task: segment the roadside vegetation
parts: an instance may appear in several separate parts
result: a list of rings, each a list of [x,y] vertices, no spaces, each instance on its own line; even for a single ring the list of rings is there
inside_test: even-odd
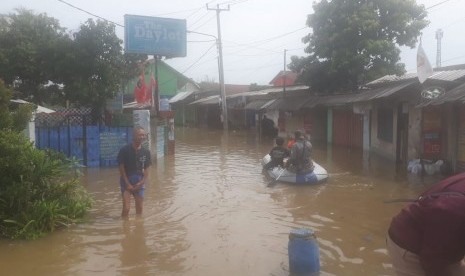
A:
[[[0,238],[17,239],[35,239],[45,234],[81,221],[91,206],[91,198],[79,181],[78,176],[72,167],[73,163],[68,161],[58,152],[38,150],[21,132],[31,117],[32,105],[23,105],[17,110],[9,110],[9,103],[12,91],[6,88],[2,80],[0,82],[0,153],[0,219]]]

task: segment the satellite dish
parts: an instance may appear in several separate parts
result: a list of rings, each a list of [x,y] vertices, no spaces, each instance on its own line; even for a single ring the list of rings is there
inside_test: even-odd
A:
[[[445,94],[445,90],[443,87],[435,86],[433,87],[428,87],[421,91],[421,95],[422,99],[427,100],[431,100],[436,99],[440,97]]]

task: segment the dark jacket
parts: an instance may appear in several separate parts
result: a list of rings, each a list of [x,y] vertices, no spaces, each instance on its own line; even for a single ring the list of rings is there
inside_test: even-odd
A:
[[[274,146],[276,147],[272,148],[269,154],[271,158],[271,162],[266,166],[269,168],[277,166],[283,166],[283,159],[289,157],[290,153],[288,149],[282,146]]]
[[[312,144],[308,141],[304,139],[298,139],[291,148],[290,152],[290,156],[288,162],[290,166],[289,168],[293,171],[298,173],[303,172],[309,172],[313,170],[313,163],[311,157],[312,148]]]
[[[463,259],[465,255],[465,172],[446,179],[434,185],[427,191],[421,195],[417,201],[408,205],[402,209],[400,213],[393,218],[388,231],[389,235],[394,242],[401,247],[418,255],[426,276],[447,276],[446,267]]]

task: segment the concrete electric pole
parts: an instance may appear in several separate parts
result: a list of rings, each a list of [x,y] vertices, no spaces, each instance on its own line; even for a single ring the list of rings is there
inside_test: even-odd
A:
[[[216,8],[209,8],[207,3],[207,10],[215,10],[217,15],[217,22],[218,36],[217,43],[219,58],[218,57],[219,69],[219,79],[220,85],[221,101],[223,125],[224,130],[228,131],[228,113],[226,101],[225,85],[224,80],[223,58],[222,49],[221,31],[220,20],[220,12],[223,11],[229,11],[229,4],[227,9],[220,9],[218,4]]]
[[[436,65],[436,68],[440,68],[441,66],[441,41],[443,36],[443,32],[442,29],[438,29],[436,32],[437,46]]]
[[[286,87],[286,76],[287,78],[286,74],[287,74],[286,70],[287,64],[286,65],[287,61],[286,54],[287,50],[285,48],[284,51],[284,61],[283,76],[282,81],[283,79],[283,98],[285,97]]]

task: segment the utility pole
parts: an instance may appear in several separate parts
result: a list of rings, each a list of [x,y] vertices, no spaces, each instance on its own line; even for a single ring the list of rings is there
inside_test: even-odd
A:
[[[286,87],[286,54],[287,50],[285,48],[284,51],[284,61],[283,78],[283,98],[285,97]]]
[[[224,78],[223,60],[222,47],[221,33],[220,18],[220,12],[223,11],[229,11],[229,4],[227,9],[220,9],[218,4],[216,8],[209,8],[207,3],[207,6],[206,4],[207,10],[216,10],[217,20],[218,37],[217,42],[218,52],[219,58],[218,56],[219,72],[220,91],[221,95],[222,111],[223,126],[224,130],[228,131],[228,113],[227,109],[226,98]]]
[[[437,46],[436,65],[436,68],[440,68],[441,66],[441,41],[443,36],[443,32],[442,29],[438,29],[436,32]]]

